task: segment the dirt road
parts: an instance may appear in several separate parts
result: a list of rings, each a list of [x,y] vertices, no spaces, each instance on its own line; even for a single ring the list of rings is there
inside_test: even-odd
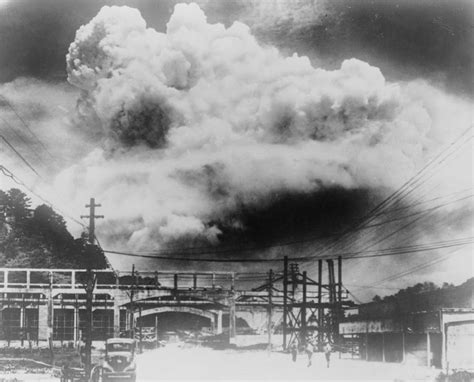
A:
[[[304,354],[300,354],[296,362],[292,362],[290,355],[276,352],[269,354],[264,351],[240,351],[234,350],[218,351],[205,348],[183,348],[167,346],[138,356],[138,381],[175,380],[289,380],[372,381],[433,381],[439,370],[407,365],[364,361],[345,359],[339,359],[337,354],[333,354],[330,367],[328,369],[323,354],[316,353],[313,357],[312,366],[307,367],[307,359]]]

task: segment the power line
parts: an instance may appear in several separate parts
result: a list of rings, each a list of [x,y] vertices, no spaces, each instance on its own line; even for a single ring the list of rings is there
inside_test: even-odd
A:
[[[389,234],[385,236],[379,240],[370,244],[362,249],[362,251],[366,251],[371,248],[385,241],[399,232],[404,230],[418,221],[427,216],[434,211],[435,211],[443,207],[448,204],[442,204],[437,206],[430,209],[424,211],[420,216],[405,224]],[[464,200],[468,198],[467,196],[466,198],[462,198],[457,201]]]
[[[41,178],[41,176],[39,174],[31,164],[23,157],[9,141],[2,135],[0,135],[0,139],[1,137],[3,140],[10,148],[28,167],[29,168],[39,177]]]
[[[274,248],[310,242],[327,237],[327,235],[300,240],[296,240],[274,244],[241,248],[237,247],[217,249],[214,247],[205,246],[197,247],[173,248],[153,251],[139,251],[131,253],[129,252],[111,251],[111,253],[137,257],[142,256],[146,258],[160,258],[157,256],[162,255],[163,259],[168,259],[168,256],[182,252],[195,250],[191,253],[187,253],[188,256],[234,253],[239,252],[240,253]],[[404,217],[405,218],[415,216],[423,213],[430,212],[434,209],[442,207],[468,198],[474,196],[473,194],[465,197],[461,198],[438,205],[427,210],[420,211]],[[319,255],[317,256],[303,257],[297,258],[294,260],[307,259],[317,259],[323,257]],[[389,220],[376,224],[379,225],[391,223],[395,220]],[[185,257],[187,259],[199,261],[200,258]],[[368,226],[364,228],[370,228],[374,226]],[[331,235],[338,235],[335,233]],[[262,259],[266,261],[268,259]]]
[[[382,283],[392,281],[404,277],[417,271],[423,269],[430,267],[438,263],[449,259],[452,254],[457,252],[461,249],[458,248],[445,255],[427,262],[424,262],[413,267],[411,267],[402,272],[389,276],[383,279],[379,280],[375,282],[368,287],[373,287],[382,284]]]
[[[379,211],[385,210],[391,205],[395,205],[407,196],[413,189],[407,193],[406,190],[410,187],[418,187],[423,183],[416,185],[430,169],[430,167],[434,164],[435,168],[445,161],[463,145],[472,138],[472,136],[468,136],[467,140],[463,141],[459,147],[455,148],[453,152],[449,152],[453,147],[460,142],[463,138],[472,128],[472,126],[463,131],[458,138],[449,145],[434,157],[426,164],[414,175],[395,191],[375,207],[355,225],[346,229],[336,240],[336,241],[324,248],[322,255],[333,249],[342,245],[341,240],[348,235],[350,237],[363,228],[368,224],[373,221],[375,217],[379,215]]]
[[[41,162],[45,163],[36,149],[27,141],[23,135],[18,133],[17,129],[13,128],[4,118],[0,117],[0,119],[7,128],[26,146],[30,146],[32,150],[36,156]]]
[[[43,148],[49,155],[53,160],[55,158],[54,157],[43,143],[39,138],[33,131],[13,106],[4,95],[0,95],[0,97],[13,112],[15,114],[22,124],[30,133]]]
[[[421,252],[466,245],[474,242],[474,237],[469,237],[460,239],[448,241],[429,243],[422,245],[403,247],[386,248],[382,250],[372,251],[373,254],[366,255],[366,251],[341,253],[331,257],[322,258],[319,256],[294,257],[288,259],[291,261],[298,261],[302,262],[317,259],[327,259],[336,258],[340,256],[347,259],[365,258],[374,257],[399,255],[403,254]],[[167,256],[118,251],[103,249],[104,253],[114,254],[133,257],[163,260],[196,262],[235,263],[253,263],[282,262],[283,258],[265,259],[253,259],[231,258],[198,258],[178,256]]]
[[[14,182],[28,191],[46,204],[50,207],[60,212],[62,215],[67,217],[84,228],[86,227],[86,225],[60,209],[60,208],[56,207],[49,201],[36,192],[30,187],[26,185],[23,181],[10,171],[4,166],[0,164],[0,172],[5,176],[10,178]]]

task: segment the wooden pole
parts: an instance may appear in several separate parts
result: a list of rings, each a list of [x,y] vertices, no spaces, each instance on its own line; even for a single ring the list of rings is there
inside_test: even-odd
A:
[[[303,298],[301,310],[301,327],[300,338],[301,346],[306,349],[306,344],[307,324],[306,313],[307,313],[306,309],[307,305],[307,273],[305,270],[303,273]]]
[[[86,334],[85,343],[85,367],[86,377],[89,378],[92,367],[91,357],[92,345],[92,325],[93,293],[96,281],[96,276],[92,270],[92,258],[87,258],[86,287],[86,321],[85,330]],[[95,219],[102,218],[105,216],[99,215],[95,215],[95,208],[102,206],[95,203],[95,198],[90,198],[90,203],[85,207],[89,209],[89,215],[85,216],[81,216],[81,218],[89,218],[89,234],[88,240],[91,245],[95,245]]]
[[[385,336],[383,331],[382,334],[382,362],[385,362],[386,361],[385,352]]]
[[[269,272],[268,293],[268,309],[267,322],[268,344],[268,351],[271,352],[272,346],[272,305],[273,283],[273,272],[271,268]]]
[[[320,258],[320,260],[318,260],[318,349],[320,352],[323,348],[323,320],[324,310],[322,307],[322,270],[323,262]]]
[[[142,308],[143,307],[139,306],[139,345],[140,353],[144,352],[143,351],[142,334],[142,319],[141,321],[142,315]]]
[[[431,345],[430,336],[430,332],[427,332],[427,366],[430,367],[431,367]]]
[[[287,346],[287,328],[288,304],[287,300],[288,288],[288,258],[286,255],[284,258],[284,263],[283,286],[283,349],[286,350]]]
[[[236,335],[236,315],[235,296],[233,292],[232,291],[229,300],[229,343],[232,344],[234,343]]]
[[[156,314],[155,317],[155,334],[156,348],[160,347],[159,346],[158,329],[158,314]]]
[[[402,363],[405,363],[406,359],[406,349],[405,336],[405,332],[403,329],[402,334]]]
[[[130,324],[130,338],[134,339],[135,335],[134,316],[134,300],[135,280],[135,267],[133,263],[132,268],[132,275],[130,297],[130,311],[129,315],[130,319],[129,318]]]

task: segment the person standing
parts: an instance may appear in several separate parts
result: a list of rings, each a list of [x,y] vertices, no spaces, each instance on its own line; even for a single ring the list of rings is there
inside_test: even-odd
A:
[[[326,357],[327,368],[331,367],[330,366],[330,360],[332,349],[332,348],[329,342],[328,341],[324,347],[325,359]]]
[[[293,343],[290,348],[290,350],[292,357],[292,361],[295,362],[296,362],[297,358],[298,351],[296,343]]]
[[[306,346],[305,351],[307,355],[308,359],[308,362],[307,367],[309,367],[312,365],[313,347],[313,346],[309,341]]]

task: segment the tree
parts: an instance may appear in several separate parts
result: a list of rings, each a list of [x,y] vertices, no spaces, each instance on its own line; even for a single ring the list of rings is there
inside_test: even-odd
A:
[[[107,262],[104,254],[100,247],[89,244],[84,236],[75,240],[67,229],[64,218],[47,205],[40,205],[31,213],[30,207],[31,203],[29,198],[21,191],[17,189],[12,189],[6,192],[0,190],[0,208],[4,208],[7,214],[15,218],[11,221],[2,223],[0,219],[0,228],[5,228],[0,239],[0,266],[12,267],[53,268],[86,268],[90,264],[94,269],[107,267]]]
[[[375,295],[372,300],[374,302],[378,303],[382,301],[382,299],[379,295]]]
[[[64,249],[72,244],[73,239],[72,235],[68,232],[66,224],[62,216],[56,213],[51,207],[45,205],[41,205],[35,209],[33,217],[30,223],[30,228],[33,234],[37,234],[42,236],[45,242],[59,250],[60,249],[64,250]]]
[[[31,205],[31,200],[27,196],[27,195],[20,190],[15,188],[11,188],[7,193],[6,206],[6,213],[14,218],[14,224],[19,225],[25,221],[28,216]]]

